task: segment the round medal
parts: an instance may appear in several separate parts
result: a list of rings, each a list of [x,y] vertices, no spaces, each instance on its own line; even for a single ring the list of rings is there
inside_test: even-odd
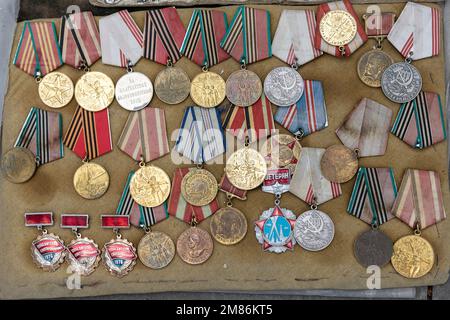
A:
[[[358,62],[357,69],[358,75],[362,82],[371,87],[381,87],[381,78],[383,73],[394,61],[388,54],[383,51],[378,49],[374,49],[362,55]]]
[[[303,248],[309,251],[319,251],[324,249],[329,246],[333,239],[335,232],[334,223],[328,215],[321,211],[312,209],[303,213],[297,218],[294,228],[294,235],[297,243]]]
[[[257,151],[249,147],[245,147],[238,150],[231,155],[227,161],[224,170],[227,177],[231,184],[240,189],[245,190],[250,190],[256,188],[263,182],[267,172],[267,165],[263,156]]]
[[[43,234],[38,236],[32,243],[31,248],[31,253],[33,260],[37,266],[47,271],[52,272],[57,270],[64,261],[66,255],[66,251],[63,240],[62,240],[57,236],[53,234],[47,234],[45,231]]]
[[[300,99],[303,94],[304,88],[304,81],[298,72],[294,68],[288,67],[277,67],[269,72],[264,81],[264,92],[266,97],[275,105],[281,107],[285,107],[293,105]]]
[[[35,172],[37,167],[36,158],[34,154],[29,149],[21,147],[14,147],[5,153],[1,160],[1,170],[5,178],[9,181],[13,183],[23,183],[31,179]]]
[[[201,264],[208,260],[212,254],[213,250],[213,241],[210,235],[204,230],[197,227],[191,227],[183,232],[178,238],[176,247],[178,254],[183,261],[189,264],[196,265]]]
[[[320,21],[319,28],[320,34],[323,40],[329,44],[333,46],[342,46],[346,45],[352,41],[355,37],[357,32],[357,24],[355,18],[351,14],[346,11],[342,10],[333,10],[328,12],[324,15]]]
[[[226,86],[224,79],[216,73],[209,71],[204,71],[196,76],[192,81],[191,85],[190,94],[192,99],[196,105],[207,108],[217,107],[225,98],[226,92],[225,86]]]
[[[44,104],[52,108],[61,108],[65,106],[72,100],[74,93],[74,88],[72,80],[66,75],[60,72],[51,72],[44,76],[39,83],[38,91],[40,98]]]
[[[118,277],[122,277],[131,272],[135,265],[137,260],[136,250],[131,242],[130,242],[120,237],[115,238],[117,239],[113,239],[104,245],[102,249],[102,260],[105,267],[109,270],[111,274]]]
[[[392,101],[398,103],[405,103],[410,101],[417,97],[422,88],[422,78],[420,72],[412,65],[406,62],[399,62],[391,65],[383,72],[381,80],[381,87],[385,96]]]
[[[94,272],[100,260],[100,251],[97,244],[93,240],[86,238],[79,238],[71,241],[67,248],[68,254],[67,259],[69,263],[72,272],[80,275],[87,276]]]
[[[106,75],[104,73],[91,71],[84,74],[77,82],[75,86],[75,98],[78,104],[83,108],[89,111],[95,112],[100,111],[108,107],[114,101],[114,82]]]
[[[246,218],[242,212],[232,207],[225,207],[220,209],[212,216],[210,224],[211,233],[214,239],[220,243],[224,245],[233,245],[239,243],[245,236],[247,232],[247,222]]]
[[[263,147],[265,157],[270,164],[270,168],[284,168],[286,167],[290,169],[290,173],[293,174],[297,163],[301,153],[302,147],[298,140],[294,137],[290,135],[286,134],[278,134],[272,136],[268,139]]]
[[[142,237],[138,245],[137,252],[138,250],[138,256],[141,262],[146,266],[152,269],[160,269],[166,267],[173,260],[175,253],[175,246],[172,240],[169,236],[164,233],[157,231],[152,231],[147,233],[144,237]]]
[[[340,183],[344,183],[352,179],[356,173],[358,169],[358,160],[357,155],[354,151],[347,147],[343,145],[332,145],[326,149],[321,159],[320,165],[323,176],[328,180],[332,182]]]
[[[434,264],[435,258],[434,251],[430,243],[425,239],[418,235],[409,235],[401,238],[395,242],[393,250],[394,251],[391,262],[395,270],[401,275],[407,278],[420,278],[430,272]]]
[[[170,179],[166,172],[160,168],[155,166],[144,166],[137,170],[131,179],[130,184],[130,193],[132,198],[140,205],[146,207],[155,207],[161,205],[169,197],[171,184]]]
[[[391,239],[382,232],[375,229],[372,229],[359,235],[354,244],[354,253],[357,260],[361,265],[367,268],[369,266],[374,265],[382,267],[388,263],[391,259],[393,251],[393,244]]]
[[[233,72],[229,77],[226,82],[226,95],[228,99],[233,105],[237,106],[246,107],[251,105],[255,103],[261,97],[262,91],[262,84],[260,79],[257,74],[251,71],[244,69]]]
[[[74,175],[73,182],[74,187],[77,193],[82,197],[86,199],[95,199],[99,198],[105,194],[108,189],[109,185],[109,175],[105,168],[98,164],[92,163],[85,163],[77,169]]]
[[[189,203],[195,206],[203,206],[208,204],[212,202],[216,197],[218,190],[218,186],[217,181],[213,174],[206,170],[202,169],[193,169],[188,172],[183,178],[181,184],[181,193],[184,199]]]
[[[153,86],[150,79],[145,75],[139,72],[129,72],[122,76],[117,82],[115,88],[115,95],[116,99],[120,106],[129,111],[137,111],[146,107],[150,102],[153,96]]]
[[[158,73],[155,80],[155,92],[157,96],[162,102],[173,105],[178,104],[182,102],[189,96],[191,84],[190,79],[186,72],[182,69],[177,67],[167,67]]]

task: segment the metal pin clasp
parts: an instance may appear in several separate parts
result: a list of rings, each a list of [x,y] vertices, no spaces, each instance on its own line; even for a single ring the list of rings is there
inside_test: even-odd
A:
[[[128,73],[135,71],[133,69],[133,65],[130,60],[127,60],[127,65],[126,69]]]

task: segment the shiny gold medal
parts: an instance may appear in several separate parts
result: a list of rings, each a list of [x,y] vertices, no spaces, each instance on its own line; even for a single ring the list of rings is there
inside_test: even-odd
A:
[[[263,147],[263,154],[265,158],[269,161],[269,168],[283,168],[288,167],[292,175],[294,171],[299,158],[300,158],[302,147],[299,141],[299,138],[286,134],[277,134],[270,137],[266,142]]]
[[[80,196],[86,199],[95,199],[99,198],[105,194],[108,189],[109,185],[109,175],[105,168],[98,164],[93,163],[85,162],[82,166],[77,169],[74,175],[73,180],[73,184],[76,191]]]
[[[183,178],[181,184],[181,193],[184,199],[189,203],[195,206],[203,206],[208,204],[212,202],[216,197],[218,190],[218,184],[216,179],[213,174],[206,170],[201,168],[197,168],[189,171]]]
[[[358,150],[353,150],[343,145],[332,145],[326,149],[322,157],[320,165],[323,176],[327,179],[332,182],[340,183],[344,183],[348,181],[353,178],[356,173],[358,169]]]
[[[36,171],[37,165],[37,161],[35,155],[29,149],[21,147],[14,147],[5,153],[1,160],[1,170],[4,177],[9,181],[13,183],[23,183],[31,179]]]
[[[267,172],[267,165],[263,156],[256,150],[247,146],[234,152],[227,161],[224,171],[231,184],[240,189],[245,190],[250,190],[256,188],[263,182]]]
[[[39,81],[38,92],[41,99],[44,104],[52,108],[61,108],[65,106],[72,100],[74,93],[74,88],[72,80],[66,75],[60,72],[51,72],[46,75]]]
[[[357,33],[357,24],[355,18],[351,14],[346,11],[342,10],[333,10],[328,12],[324,15],[320,21],[319,28],[320,34],[323,40],[329,44],[333,46],[337,46],[342,51],[344,50],[344,46],[350,43],[355,37]]]
[[[146,234],[141,239],[139,243],[137,248],[139,260],[146,266],[152,269],[161,269],[167,266],[173,259],[175,255],[175,245],[171,238],[166,234],[162,232],[156,231],[151,231],[150,229],[146,229]]]
[[[104,73],[93,71],[91,71],[84,74],[77,82],[75,86],[75,98],[78,104],[87,111],[97,112],[106,108],[113,102],[115,94],[113,81]]]
[[[195,104],[201,107],[208,108],[212,108],[217,106],[225,99],[226,93],[226,84],[223,78],[218,74],[210,71],[204,66],[203,72],[199,74],[192,80],[190,93],[191,97]]]
[[[178,104],[182,102],[189,96],[191,85],[190,79],[187,73],[183,69],[173,66],[171,61],[169,60],[166,68],[159,72],[156,77],[154,86],[156,95],[162,102],[173,105]]]
[[[220,243],[224,245],[233,245],[239,243],[245,236],[247,232],[247,221],[245,216],[242,212],[237,209],[232,207],[230,202],[226,207],[220,209],[212,216],[210,224],[211,233],[214,239]]]

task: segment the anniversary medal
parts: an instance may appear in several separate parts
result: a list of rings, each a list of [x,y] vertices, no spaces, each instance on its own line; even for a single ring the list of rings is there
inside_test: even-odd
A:
[[[39,212],[37,213],[25,213],[25,226],[35,227],[42,233],[31,243],[31,255],[35,264],[39,267],[46,271],[52,272],[57,270],[64,261],[66,254],[66,252],[63,240],[51,233],[49,234],[43,227],[53,225],[53,212]]]
[[[392,207],[397,195],[397,189],[392,168],[372,168],[360,167],[350,199],[347,209],[348,213],[370,225],[371,229],[360,234],[355,241],[354,246],[354,253],[357,260],[362,266],[367,267],[373,265],[382,267],[390,261],[393,251],[393,245],[392,241],[389,237],[379,230],[380,226],[394,217],[391,212]]]
[[[366,14],[362,15],[365,23],[365,31],[368,37],[376,40],[377,44],[369,51],[363,54],[359,60],[357,66],[357,72],[359,77],[362,82],[371,87],[381,87],[381,78],[383,73],[387,67],[394,63],[394,60],[386,53],[382,49],[381,43],[388,35],[394,23],[395,17],[395,13],[387,13],[380,12],[380,13]]]
[[[351,180],[358,170],[358,157],[379,156],[384,155],[386,150],[390,124],[392,116],[392,111],[387,107],[367,98],[363,98],[347,116],[341,126],[336,130],[336,134],[344,145],[333,145],[328,147],[321,160],[321,167],[323,174],[328,180],[341,183]]]
[[[302,135],[300,134],[294,137],[290,135],[286,134],[277,134],[270,137],[266,142],[263,147],[263,153],[265,157],[269,164],[269,168],[288,168],[292,177],[296,166],[300,157],[301,152],[302,148],[300,142]]]
[[[89,161],[109,152],[112,150],[112,144],[109,115],[109,109],[104,109],[97,112],[88,111],[78,106],[63,140],[64,144],[76,154],[83,161],[83,165],[76,170],[73,180],[73,184],[76,192],[85,199],[96,199],[102,196],[108,190],[109,184],[109,175],[105,168],[98,164],[89,162]],[[84,75],[94,73],[89,72]]]
[[[123,215],[101,215],[101,222],[102,228],[108,228],[113,229],[116,237],[104,245],[102,249],[102,262],[112,275],[120,278],[131,272],[135,265],[137,257],[136,250],[132,243],[122,237],[119,230],[123,228],[129,228],[130,226],[129,216]]]
[[[77,238],[73,240],[66,246],[67,252],[67,261],[68,261],[72,272],[83,276],[87,276],[94,272],[100,260],[100,251],[97,244],[92,240],[86,237],[82,238],[81,234],[78,230],[82,228],[89,228],[89,216],[84,214],[61,214],[61,228],[70,228]]]
[[[392,213],[398,218],[415,230],[413,235],[403,236],[394,243],[394,252],[391,261],[394,268],[398,273],[407,278],[418,278],[423,276],[430,272],[435,262],[435,254],[432,246],[426,239],[421,236],[421,230],[438,223],[446,218],[445,208],[444,210],[439,173],[432,171],[413,169],[407,169],[404,175],[399,191],[398,195],[393,206]]]
[[[25,121],[14,145],[14,147],[6,152],[1,159],[1,170],[4,177],[9,181],[13,183],[23,183],[31,179],[39,166],[59,159],[64,156],[64,152],[62,144],[62,115],[58,112],[47,111],[34,107],[32,107]]]
[[[275,105],[281,107],[287,107],[293,105],[300,99],[303,94],[304,88],[304,83],[303,79],[297,71],[298,67],[295,63],[290,67],[278,67],[270,71],[264,81],[264,92],[266,97]]]

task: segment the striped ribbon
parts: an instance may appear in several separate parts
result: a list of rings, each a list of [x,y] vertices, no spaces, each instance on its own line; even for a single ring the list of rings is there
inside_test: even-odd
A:
[[[151,207],[145,207],[140,205],[134,201],[130,193],[130,187],[129,187],[131,179],[134,175],[134,171],[131,171],[128,176],[116,212],[117,215],[126,215],[130,217],[130,223],[137,227],[145,226],[143,227],[149,227],[168,218],[169,217],[165,203],[159,206],[150,208]]]
[[[33,76],[43,76],[56,69],[63,64],[60,48],[57,41],[57,34],[54,22],[34,22],[26,21],[24,25],[13,62],[14,66],[15,65],[25,72]]]
[[[99,20],[99,25],[101,45],[102,55],[102,63],[122,67],[127,67],[129,61],[133,65],[135,65],[141,57],[143,53],[143,49],[144,41],[142,32],[127,10],[122,10]]]
[[[385,12],[381,12],[375,13],[363,17],[365,21],[365,31],[368,37],[380,37],[380,36],[384,37],[388,35],[393,26],[395,22],[395,13]]]
[[[148,11],[146,14],[144,30],[144,49],[143,56],[148,59],[166,65],[169,58],[173,64],[182,57],[180,50],[186,32],[176,9],[173,7],[172,7]]]
[[[323,89],[321,81],[313,80],[304,80],[304,93],[297,103],[289,107],[278,107],[274,117],[275,121],[291,132],[295,134],[303,133],[303,137],[328,127],[327,113]]]
[[[369,224],[376,225],[380,225],[395,217],[390,213],[397,194],[397,188],[392,168],[370,168],[360,167],[356,179],[355,183],[347,209],[348,213],[356,217]]]
[[[100,37],[96,22],[92,12],[88,11],[89,12],[81,12],[63,16],[61,20],[59,42],[61,48],[63,61],[75,68],[78,68],[84,65],[90,66],[96,62],[101,56]]]
[[[235,106],[231,105],[227,112],[224,120],[222,126],[225,130],[243,142],[248,138],[250,143],[266,137],[270,135],[274,132],[275,126],[270,102],[263,93],[261,98],[251,106],[245,107]]]
[[[354,10],[353,6],[349,0],[342,0],[344,1],[331,2],[322,4],[318,7],[317,14],[317,22],[315,38],[315,47],[331,55],[338,57],[342,56],[342,53],[339,49],[339,47],[331,45],[322,39],[319,29],[321,20],[326,13],[333,10],[342,10],[346,11],[353,16],[356,22],[357,26],[357,32],[355,37],[351,42],[344,46],[345,50],[344,51],[345,56],[349,56],[365,43],[368,39],[363,27],[360,22],[358,16]]]
[[[270,13],[266,10],[252,8],[244,6],[239,6],[225,35],[221,41],[220,46],[238,62],[244,62],[247,64],[253,63],[268,58],[272,57],[270,23]]]
[[[112,150],[112,144],[109,114],[108,108],[97,112],[88,111],[78,106],[68,128],[63,140],[64,144],[82,159],[91,160],[109,152]]]
[[[28,148],[35,155],[39,165],[41,165],[64,157],[64,150],[62,142],[62,117],[61,113],[48,111],[33,107],[32,107],[24,123],[14,146]]]
[[[217,10],[205,10],[195,9],[190,20],[180,51],[185,56],[197,64],[202,66],[206,65],[210,67],[223,61],[229,57],[229,56],[218,44],[225,34],[228,27],[227,19],[225,13]]]
[[[169,153],[169,147],[166,130],[165,114],[163,109],[148,107],[138,111],[130,113],[121,135],[117,144],[120,149],[138,162],[142,160],[148,162]]]
[[[320,161],[325,150],[322,148],[315,148],[303,147],[300,158],[296,166],[289,190],[293,194],[310,205],[314,203],[318,205],[338,197],[342,194],[340,183],[331,182],[322,175],[320,165]]]
[[[191,170],[195,170],[195,168],[179,168],[175,169],[172,183],[172,187],[168,204],[168,211],[170,215],[183,221],[187,223],[191,223],[194,216],[197,222],[200,222],[215,213],[219,208],[217,198],[213,200],[210,204],[203,206],[195,206],[190,204],[185,201],[181,193],[181,183],[184,176]]]
[[[221,125],[220,111],[216,108],[204,108],[192,106],[187,108],[183,117],[180,130],[177,139],[175,147],[180,154],[198,164],[206,162],[224,153],[225,151],[225,143],[224,134]]]
[[[446,139],[446,127],[441,100],[439,94],[431,92],[422,92],[421,91],[416,98],[409,102],[402,104],[391,131],[394,135],[401,139],[409,145],[415,148],[423,149]]]
[[[432,171],[413,169],[407,169],[402,180],[398,195],[392,209],[392,213],[412,228],[416,228],[417,222],[422,230],[427,227],[435,224],[445,219],[446,215],[443,203],[439,173]]]
[[[433,56],[438,55],[440,50],[440,9],[434,8],[412,2],[408,2],[388,35],[388,39],[391,43],[404,57],[408,57],[411,52],[413,52],[411,59],[416,60]]]
[[[388,108],[368,98],[363,98],[351,112],[347,116],[341,126],[336,130],[336,134],[344,145],[353,150],[358,149],[358,153],[359,157],[378,156],[385,154],[389,133],[389,129],[393,112]]]
[[[290,65],[296,64],[301,65],[313,60],[323,54],[323,52],[315,48],[314,43],[316,28],[316,21],[315,12],[311,10],[283,10],[280,17],[272,44],[272,49],[273,55]]]
[[[234,186],[229,180],[226,175],[227,174],[224,174],[221,179],[220,183],[219,184],[219,189],[227,194],[231,195],[241,200],[246,200],[246,196],[247,192],[248,191],[240,189]]]

